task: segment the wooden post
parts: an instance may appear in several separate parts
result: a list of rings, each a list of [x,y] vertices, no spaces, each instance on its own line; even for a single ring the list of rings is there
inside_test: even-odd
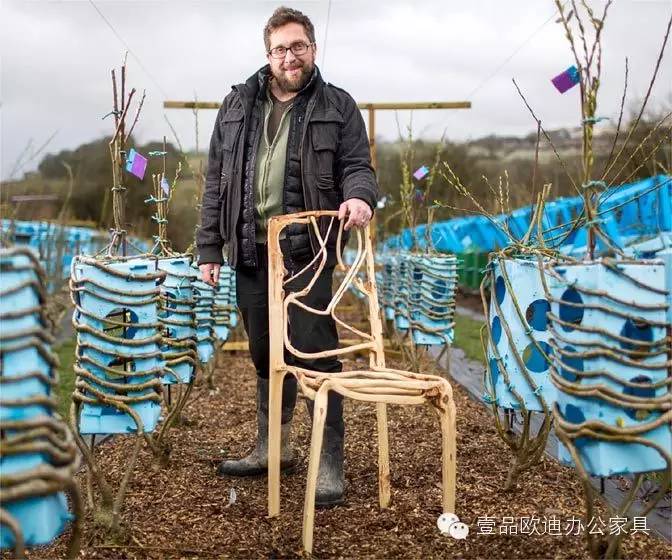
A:
[[[370,152],[372,165],[375,171],[377,168],[376,148],[375,137],[375,109],[373,104],[369,104],[366,108],[368,109],[368,131],[370,148]]]
[[[302,532],[304,549],[308,554],[312,554],[316,488],[321,451],[323,444],[323,437],[327,413],[328,401],[329,381],[318,390],[314,403],[313,421],[305,497],[304,501],[303,524]]]
[[[284,267],[279,241],[279,232],[282,228],[282,224],[275,220],[269,220],[268,235],[269,244],[268,248],[269,316],[269,362],[270,366],[269,377],[268,460],[268,514],[270,518],[280,514],[281,422],[281,407],[284,375],[288,372],[282,368],[284,361],[284,341],[283,336],[286,319],[283,310],[283,289]]]

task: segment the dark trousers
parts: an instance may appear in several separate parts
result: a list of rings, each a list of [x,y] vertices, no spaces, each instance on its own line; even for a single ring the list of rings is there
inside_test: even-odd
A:
[[[269,349],[268,262],[267,245],[257,244],[258,269],[238,268],[236,272],[237,300],[249,342],[250,354],[258,376],[267,379],[269,375]],[[310,313],[295,305],[290,305],[288,309],[289,321],[289,337],[293,346],[303,352],[318,352],[338,347],[338,336],[335,322],[332,317]],[[332,299],[332,279],[334,267],[325,267],[312,288],[300,301],[315,309],[325,309]],[[342,371],[342,363],[334,357],[306,360],[298,358],[285,349],[285,363],[316,371],[333,373]],[[343,434],[342,407],[342,397],[330,392],[326,422]],[[283,387],[283,423],[289,421],[296,398],[296,382],[293,376],[287,375]],[[285,286],[285,292],[294,292],[304,288],[311,280],[315,271],[310,267],[305,272]],[[294,263],[285,257],[285,265],[291,277],[304,268],[307,263]]]

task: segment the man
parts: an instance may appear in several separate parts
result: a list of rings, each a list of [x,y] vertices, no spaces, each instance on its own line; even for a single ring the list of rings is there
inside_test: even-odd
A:
[[[228,263],[236,269],[237,298],[257,375],[257,443],[250,454],[238,460],[225,460],[217,469],[221,476],[262,475],[267,469],[269,375],[267,221],[272,216],[307,210],[338,210],[339,218],[346,219],[345,229],[366,225],[372,216],[378,193],[364,123],[354,100],[345,91],[323,81],[315,64],[316,48],[314,28],[308,17],[296,10],[280,6],[264,27],[264,40],[268,63],[242,84],[236,85],[224,100],[217,117],[211,141],[200,228],[198,236],[199,265],[203,280],[215,286],[218,280],[224,244],[228,245]],[[315,505],[326,506],[342,503],[344,490],[342,398],[330,393]],[[314,352],[338,347],[336,326],[332,318],[310,314],[292,305],[289,314],[291,344],[303,352]],[[281,245],[286,268],[294,275],[311,260],[318,248],[316,236],[306,225],[294,224],[285,229]],[[289,442],[290,426],[297,395],[296,380],[288,375],[283,388],[281,466],[284,471],[293,468],[297,460]],[[334,264],[335,230],[329,237],[330,260],[304,303],[323,310],[330,300]],[[333,357],[303,362],[285,353],[288,362],[319,371],[340,372],[342,364]],[[312,271],[294,279],[288,289],[296,290],[306,286]]]

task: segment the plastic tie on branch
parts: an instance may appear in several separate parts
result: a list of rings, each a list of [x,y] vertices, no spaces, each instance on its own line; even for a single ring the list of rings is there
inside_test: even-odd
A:
[[[154,195],[150,195],[149,198],[145,199],[144,202],[147,203],[158,203],[167,201],[169,199],[161,197],[159,198],[154,197]]]
[[[109,112],[102,117],[101,116],[101,120],[105,120],[108,116],[113,115],[116,117],[118,117],[121,115],[121,111],[117,110],[113,110]]]
[[[533,394],[536,396],[540,396],[543,391],[543,387],[540,385],[533,390]]]
[[[603,121],[607,120],[611,120],[607,117],[602,116],[600,117],[589,117],[585,118],[582,122],[585,124],[596,124]]]
[[[584,189],[594,188],[607,189],[608,187],[606,181],[600,180],[591,180],[587,182],[582,184],[581,187]]]
[[[169,222],[165,219],[160,217],[156,214],[155,213],[152,217],[152,220],[159,224],[166,224]]]

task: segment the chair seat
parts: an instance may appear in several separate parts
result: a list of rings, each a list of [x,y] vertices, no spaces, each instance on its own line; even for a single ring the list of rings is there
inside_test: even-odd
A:
[[[422,404],[428,401],[443,409],[449,399],[452,399],[452,388],[446,379],[436,375],[422,374],[389,368],[374,368],[331,373],[319,372],[294,366],[287,366],[287,372],[295,376],[304,394],[313,400],[325,383],[329,384],[329,389],[355,400],[407,404]],[[406,397],[406,399],[399,399],[395,397]],[[413,398],[412,403],[407,397]]]

